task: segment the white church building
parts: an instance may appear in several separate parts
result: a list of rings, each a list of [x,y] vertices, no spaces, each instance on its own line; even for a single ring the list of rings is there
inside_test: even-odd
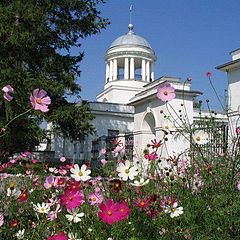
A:
[[[135,150],[141,152],[151,140],[155,139],[159,140],[164,137],[164,130],[175,132],[177,128],[184,128],[184,124],[192,124],[203,117],[209,117],[209,113],[203,111],[199,113],[199,109],[194,108],[194,99],[203,93],[191,89],[191,81],[183,81],[177,77],[163,76],[159,78],[155,78],[154,73],[154,67],[157,57],[154,51],[148,41],[142,37],[134,33],[133,25],[129,24],[127,34],[121,36],[114,40],[107,50],[105,55],[106,73],[105,82],[103,87],[103,91],[98,94],[95,102],[89,102],[92,112],[96,116],[92,123],[96,129],[96,135],[89,135],[83,142],[72,141],[58,137],[53,137],[50,150],[54,152],[56,158],[63,156],[70,159],[79,160],[97,160],[100,149],[106,146],[106,139],[113,137],[118,137],[123,142],[132,141]],[[240,49],[232,52],[232,61],[216,68],[227,73],[228,77],[229,106],[233,116],[237,116],[240,97],[238,89],[240,89]],[[169,154],[182,152],[190,146],[189,141],[178,135],[170,134],[166,143]],[[176,96],[168,105],[157,97],[157,87],[164,82],[170,83],[175,89]],[[219,122],[226,122],[226,115],[219,113],[215,116]],[[40,150],[46,149],[46,144],[42,144]]]

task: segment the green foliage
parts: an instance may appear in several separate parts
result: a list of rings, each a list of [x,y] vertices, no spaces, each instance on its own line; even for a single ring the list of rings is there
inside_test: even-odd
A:
[[[9,126],[8,132],[1,140],[0,149],[4,149],[5,146],[13,146],[7,151],[12,152],[15,145],[17,151],[24,150],[25,147],[31,149],[36,141],[43,133],[37,126],[40,121],[44,119],[51,122],[67,136],[75,140],[84,138],[89,133],[93,132],[93,127],[89,122],[93,117],[88,106],[83,104],[77,106],[68,102],[65,96],[69,95],[77,97],[80,92],[80,87],[76,81],[80,74],[80,63],[84,54],[80,50],[81,45],[79,40],[98,33],[107,26],[108,20],[101,17],[100,13],[97,9],[97,4],[103,3],[103,1],[89,0],[61,0],[63,1],[33,0],[28,1],[22,0],[16,1],[0,1],[0,13],[1,17],[0,26],[0,37],[1,41],[0,58],[0,87],[10,84],[15,90],[14,95],[14,99],[10,104],[0,100],[0,128],[4,126],[7,121],[30,108],[29,97],[33,90],[37,88],[45,89],[48,93],[52,100],[48,114],[43,114],[38,111],[32,112],[30,116],[26,115],[13,124]],[[77,51],[74,56],[71,52],[72,47]],[[24,138],[24,144],[19,145],[18,142]],[[15,131],[18,125],[18,132]],[[15,129],[10,131],[10,128]]]

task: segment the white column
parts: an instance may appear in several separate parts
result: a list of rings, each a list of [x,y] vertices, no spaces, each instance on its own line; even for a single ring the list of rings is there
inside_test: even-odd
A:
[[[109,81],[112,81],[113,79],[113,60],[110,60],[110,64],[109,77]]]
[[[106,64],[106,83],[109,82],[109,72],[110,68],[109,63],[108,61]]]
[[[145,59],[142,59],[142,80],[145,81],[146,79],[146,63]]]
[[[126,57],[125,59],[124,70],[124,79],[129,79],[129,58]]]
[[[131,58],[130,61],[130,79],[134,79],[135,77],[135,70],[134,67],[135,69],[134,64],[134,58]]]
[[[154,81],[154,62],[151,62],[151,81]]]
[[[113,62],[113,80],[117,80],[117,59],[114,59]]]
[[[147,82],[150,82],[150,61],[147,61],[146,66],[146,72]]]

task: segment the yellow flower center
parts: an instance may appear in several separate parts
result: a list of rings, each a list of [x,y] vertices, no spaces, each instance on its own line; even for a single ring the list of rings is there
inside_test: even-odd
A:
[[[83,176],[83,174],[80,170],[79,175],[79,176]]]
[[[116,183],[115,186],[117,189],[119,187],[119,183]]]
[[[125,173],[128,174],[129,173],[129,169],[125,169]]]
[[[169,92],[165,91],[162,93],[166,96],[169,94],[167,93]]]
[[[200,141],[201,140],[200,136],[197,136],[196,139],[196,141]]]
[[[96,197],[93,197],[92,200],[94,202],[97,200]]]
[[[124,209],[120,209],[120,212],[124,212]]]
[[[112,215],[112,211],[107,211],[107,213],[110,217]]]
[[[40,98],[37,98],[36,101],[37,104],[41,104],[42,103]]]

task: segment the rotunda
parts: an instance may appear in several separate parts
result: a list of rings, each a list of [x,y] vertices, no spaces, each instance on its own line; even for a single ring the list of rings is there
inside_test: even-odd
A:
[[[98,101],[118,103],[125,104],[140,91],[142,90],[144,85],[154,80],[154,64],[157,59],[155,55],[154,51],[148,41],[142,37],[135,34],[133,30],[133,24],[129,24],[128,28],[129,30],[127,34],[121,36],[114,40],[109,48],[106,52],[105,56],[106,70],[106,75],[105,82],[104,91],[97,96]]]

